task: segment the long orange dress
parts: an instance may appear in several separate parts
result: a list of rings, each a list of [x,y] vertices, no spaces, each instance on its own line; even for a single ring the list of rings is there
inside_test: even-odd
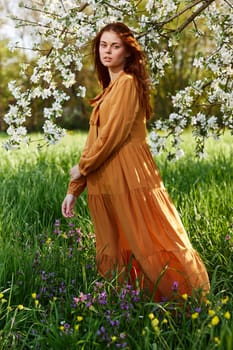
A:
[[[119,76],[99,95],[92,102],[94,106],[90,120],[90,128],[85,147],[82,153],[79,165],[82,177],[69,183],[68,192],[78,197],[87,185],[88,192],[88,203],[95,230],[96,240],[96,256],[97,266],[100,274],[107,278],[112,278],[116,272],[121,280],[127,276],[132,280],[137,278],[142,288],[149,289],[150,293],[154,292],[155,301],[171,297],[175,287],[180,294],[186,293],[191,294],[193,290],[201,288],[207,292],[209,288],[209,279],[204,265],[198,254],[193,248],[186,233],[179,216],[164,186],[146,141],[145,113],[140,106],[134,78],[122,71]]]

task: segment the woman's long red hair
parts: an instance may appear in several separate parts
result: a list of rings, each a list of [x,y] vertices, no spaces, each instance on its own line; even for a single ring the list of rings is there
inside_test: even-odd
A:
[[[149,119],[152,113],[152,109],[150,104],[149,91],[149,80],[147,72],[145,67],[146,65],[146,58],[144,53],[141,49],[139,44],[131,31],[126,25],[120,22],[115,22],[107,25],[101,29],[94,39],[92,45],[92,49],[94,60],[95,68],[97,72],[98,78],[103,88],[106,88],[110,82],[110,78],[108,68],[103,65],[100,60],[99,51],[100,40],[103,33],[107,31],[112,31],[119,35],[129,55],[126,59],[124,71],[134,76],[137,82],[137,87],[139,95],[140,104],[144,107],[146,114],[146,118]]]

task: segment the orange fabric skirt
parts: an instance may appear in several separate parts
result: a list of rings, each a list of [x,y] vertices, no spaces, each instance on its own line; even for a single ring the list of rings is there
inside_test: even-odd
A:
[[[209,281],[206,269],[199,255],[193,248],[175,207],[165,189],[160,176],[149,149],[146,143],[135,143],[125,145],[98,170],[87,176],[88,198],[89,206],[95,229],[97,254],[96,258],[98,270],[102,276],[112,279],[118,273],[120,281],[129,278],[132,282],[137,279],[141,287],[154,295],[154,299],[158,301],[171,298],[175,291],[181,295],[185,293],[191,295],[195,289],[209,290]]]

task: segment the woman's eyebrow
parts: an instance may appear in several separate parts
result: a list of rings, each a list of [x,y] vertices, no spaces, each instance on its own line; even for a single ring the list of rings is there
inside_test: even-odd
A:
[[[116,44],[120,45],[122,43],[117,42],[113,42],[111,43],[112,45]],[[108,43],[106,41],[102,40],[99,42],[104,43]]]

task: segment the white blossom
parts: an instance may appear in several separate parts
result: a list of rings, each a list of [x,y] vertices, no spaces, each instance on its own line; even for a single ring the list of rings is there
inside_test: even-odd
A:
[[[77,96],[79,96],[83,98],[84,96],[85,98],[86,92],[86,87],[84,86],[79,86],[79,91],[77,92]]]
[[[217,123],[216,125],[217,119],[215,116],[213,116],[209,118],[207,122],[209,128],[213,128],[213,129],[217,128]]]
[[[50,105],[43,108],[43,114],[45,119],[44,130],[46,140],[50,143],[56,142],[64,135],[64,131],[56,125],[56,119],[62,116],[65,102],[70,98],[66,90],[75,85],[77,97],[85,97],[86,90],[81,81],[77,81],[77,72],[82,70],[87,48],[98,30],[111,21],[122,21],[129,25],[135,34],[147,55],[151,73],[151,80],[155,86],[165,74],[167,67],[172,68],[172,54],[179,48],[180,38],[178,28],[183,19],[177,18],[172,22],[168,22],[185,7],[184,0],[148,0],[144,2],[139,2],[122,0],[112,1],[88,0],[84,2],[77,0],[45,0],[34,4],[38,17],[38,26],[33,27],[31,31],[33,36],[33,49],[39,52],[36,64],[29,79],[31,86],[29,90],[14,81],[9,83],[9,89],[16,102],[9,106],[9,110],[3,118],[9,126],[8,130],[9,138],[3,145],[8,149],[16,147],[26,138],[26,129],[23,125],[27,118],[31,116],[31,109],[32,101],[37,98],[49,99]],[[200,146],[208,136],[216,136],[223,126],[233,130],[232,112],[233,108],[233,49],[232,45],[233,27],[233,9],[229,1],[219,0],[213,2],[195,18],[195,30],[193,34],[195,38],[200,44],[193,62],[197,72],[201,72],[202,79],[198,76],[183,88],[175,93],[171,98],[173,109],[167,120],[157,120],[150,135],[150,144],[154,152],[160,152],[167,149],[170,139],[173,149],[173,158],[178,160],[183,153],[181,149],[180,136],[185,128],[189,126],[193,127],[193,134]],[[45,55],[40,49],[43,42],[51,46]],[[202,0],[192,8],[193,13],[202,6],[206,0]],[[22,65],[20,76],[25,76],[28,67]],[[203,156],[203,149],[198,149],[199,156]],[[212,110],[216,105],[216,116]],[[190,36],[190,26],[186,26]],[[182,59],[177,53],[177,60]]]
[[[75,84],[76,80],[75,74],[69,71],[63,76],[64,78],[63,83],[66,88],[68,88]]]
[[[47,60],[46,56],[43,56],[39,58],[37,62],[37,64],[39,68],[44,66],[45,65]]]
[[[203,68],[204,58],[205,57],[195,57],[193,64],[193,66],[199,68]]]
[[[55,144],[58,140],[59,142],[60,138],[65,136],[65,130],[59,127],[51,121],[50,120],[46,120],[43,127],[44,133],[45,134],[44,136],[46,140],[50,144]]]
[[[36,84],[39,82],[40,78],[41,75],[39,70],[38,67],[36,67],[33,72],[33,73],[30,78],[31,82],[35,83]]]

